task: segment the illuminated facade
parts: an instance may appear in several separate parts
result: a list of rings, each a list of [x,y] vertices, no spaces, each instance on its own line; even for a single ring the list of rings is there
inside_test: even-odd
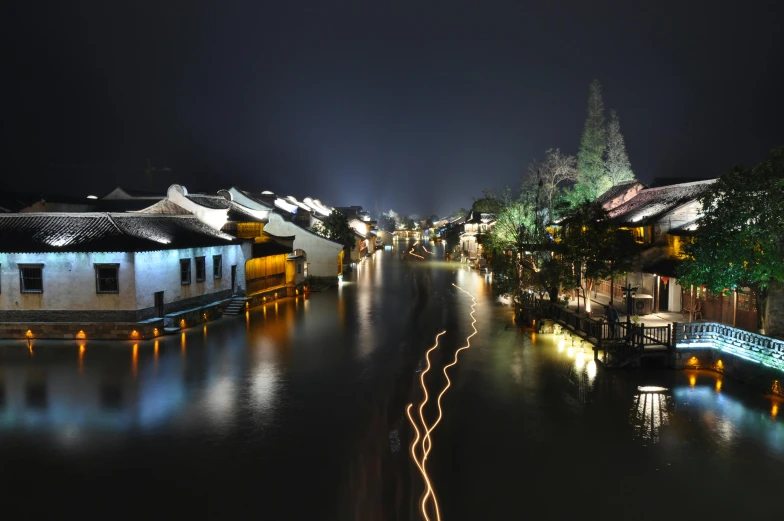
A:
[[[490,232],[495,225],[496,220],[494,214],[486,213],[471,212],[463,226],[463,231],[459,237],[460,246],[462,254],[471,261],[481,259],[482,255],[482,236]]]
[[[702,213],[699,198],[716,180],[701,181],[675,184],[650,188],[644,188],[639,182],[633,181],[614,187],[597,199],[609,216],[632,233],[636,241],[644,248],[637,261],[637,269],[627,277],[628,283],[638,288],[637,295],[640,303],[635,302],[635,312],[642,314],[659,311],[681,312],[683,304],[683,290],[675,276],[675,268],[682,254],[689,232],[696,229],[696,222]],[[611,286],[607,280],[597,284],[597,291],[608,294]],[[627,280],[614,285],[615,298],[623,298],[621,287]]]
[[[27,213],[0,215],[0,322],[136,322],[230,298],[234,291],[245,286],[243,265],[250,254],[250,245],[211,228],[194,216],[121,213]]]
[[[326,216],[330,210],[317,201],[306,197],[305,201],[311,201],[307,205],[292,198],[282,199],[271,193],[252,195],[233,187],[220,193],[231,198],[232,204],[256,212],[266,212],[266,221],[263,226],[263,231],[278,237],[292,238],[292,249],[302,251],[306,264],[304,270],[309,276],[324,277],[336,277],[342,273],[342,261],[343,249],[341,244],[327,239],[306,228],[313,220],[317,219],[316,215]],[[280,207],[283,202],[290,204],[291,213]],[[296,215],[307,215],[307,222],[297,220]]]

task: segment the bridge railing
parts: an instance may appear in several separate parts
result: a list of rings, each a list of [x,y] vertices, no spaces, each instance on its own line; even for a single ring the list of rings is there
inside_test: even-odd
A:
[[[641,350],[647,347],[655,347],[660,346],[672,349],[674,345],[671,325],[657,326],[646,326],[642,324],[630,324],[619,322],[614,324],[580,315],[564,307],[545,300],[537,300],[524,304],[524,307],[535,310],[541,315],[555,320],[572,330],[583,333],[585,336],[595,340],[599,346],[606,343],[624,340],[631,346]]]
[[[784,371],[784,340],[776,339],[717,323],[703,322],[696,323],[673,323],[675,349],[717,349],[763,365]]]

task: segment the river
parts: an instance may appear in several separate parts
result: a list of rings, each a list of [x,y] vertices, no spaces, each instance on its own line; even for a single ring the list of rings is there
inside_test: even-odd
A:
[[[449,372],[452,384],[442,396],[443,418],[431,434],[426,470],[443,520],[604,518],[609,519],[761,519],[782,514],[780,494],[784,469],[784,427],[778,399],[756,395],[743,385],[711,372],[662,370],[604,371],[595,365],[589,350],[563,339],[509,328],[512,313],[491,296],[488,277],[444,261],[440,245],[416,249],[424,259],[402,255],[412,244],[401,243],[394,251],[381,250],[358,265],[339,288],[278,301],[152,342],[50,341],[0,342],[0,511],[9,519],[129,516],[221,519],[420,520],[425,483],[410,454],[415,431],[405,412],[410,402],[416,423],[423,371],[430,399],[422,411],[428,426],[436,419],[435,397],[447,386],[442,371],[472,332],[471,298],[453,283],[475,296],[476,333]],[[437,519],[432,496],[424,507],[430,519]],[[438,347],[424,357],[441,331]]]

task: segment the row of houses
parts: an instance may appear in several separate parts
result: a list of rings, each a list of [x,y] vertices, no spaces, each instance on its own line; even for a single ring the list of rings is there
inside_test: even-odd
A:
[[[682,287],[677,280],[676,267],[682,257],[685,245],[696,232],[701,212],[700,197],[717,180],[711,179],[688,182],[674,182],[670,180],[657,180],[651,188],[635,180],[619,184],[601,195],[597,200],[612,219],[632,232],[636,240],[643,248],[632,273],[619,282],[599,281],[595,286],[595,291],[609,297],[612,290],[614,299],[623,299],[622,285],[628,284],[637,288],[635,311],[641,314],[664,312],[698,313],[697,318],[722,323],[751,331],[758,330],[758,308],[755,288],[747,287],[730,296],[712,295],[703,288]],[[450,249],[466,260],[482,263],[482,236],[492,230],[495,223],[495,215],[471,211],[467,216],[441,221],[442,233],[456,237],[458,242]]]
[[[172,185],[164,197],[117,188],[102,197],[77,198],[45,197],[38,194],[0,194],[0,336],[44,336],[95,335],[145,338],[216,316],[230,299],[275,298],[296,293],[306,277],[338,278],[345,267],[375,249],[376,239],[373,219],[359,207],[347,208],[358,245],[347,253],[342,245],[315,233],[312,228],[336,210],[313,198],[280,197],[271,192],[251,193],[235,187],[212,194],[192,194],[182,185]],[[91,324],[114,324],[112,329]]]

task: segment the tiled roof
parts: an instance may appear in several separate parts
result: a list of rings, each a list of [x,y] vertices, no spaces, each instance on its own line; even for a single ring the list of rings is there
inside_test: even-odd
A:
[[[626,181],[612,187],[605,192],[596,199],[595,202],[601,205],[623,194],[627,191],[634,186],[640,182],[635,179],[634,180]]]
[[[145,214],[166,215],[193,215],[188,211],[177,204],[171,201],[167,198],[139,210],[135,213]]]
[[[268,220],[259,218],[257,213],[253,213],[261,211],[255,211],[243,205],[233,201],[231,201],[228,214],[229,221],[250,222],[265,222]]]
[[[74,213],[27,213],[23,214],[0,214],[0,252],[91,252],[122,251],[147,251],[212,246],[230,244],[237,241],[228,235],[213,229],[192,216],[144,214]]]
[[[262,194],[254,194],[247,191],[239,190],[247,197],[261,205],[270,210],[275,209],[274,201],[275,197],[274,195]]]
[[[213,196],[198,194],[188,194],[186,197],[193,202],[210,209],[228,209],[230,206],[230,202],[224,198],[219,196]]]
[[[701,181],[641,190],[635,197],[613,209],[609,211],[609,216],[626,223],[637,222],[641,224],[655,222],[664,214],[690,201],[697,199],[715,180]]]

